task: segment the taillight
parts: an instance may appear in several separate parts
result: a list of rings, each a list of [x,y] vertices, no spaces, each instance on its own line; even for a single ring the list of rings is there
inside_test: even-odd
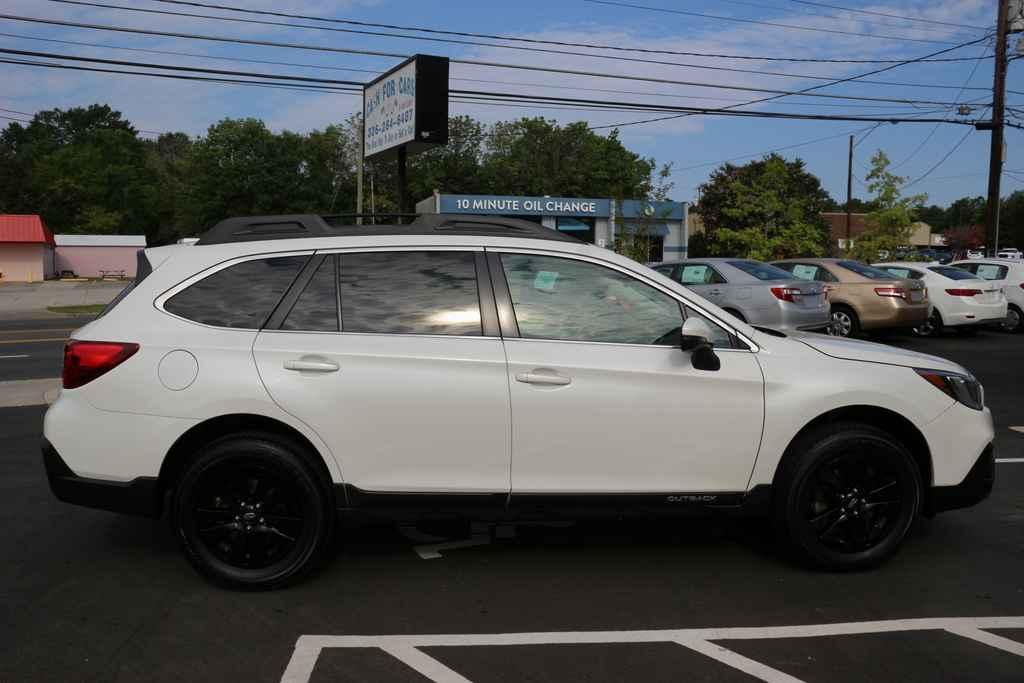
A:
[[[902,287],[894,287],[890,286],[888,287],[876,287],[874,290],[878,296],[889,297],[894,297],[904,299],[906,298],[906,290]]]
[[[135,354],[140,346],[134,343],[80,341],[74,340],[65,344],[62,380],[63,388],[70,389],[81,387],[111,370]]]
[[[953,288],[951,289],[946,289],[946,293],[952,296],[968,297],[972,297],[976,295],[982,294],[982,290],[972,289],[963,289]]]
[[[800,289],[791,287],[770,287],[771,291],[776,298],[782,301],[795,302],[795,297],[803,295]]]

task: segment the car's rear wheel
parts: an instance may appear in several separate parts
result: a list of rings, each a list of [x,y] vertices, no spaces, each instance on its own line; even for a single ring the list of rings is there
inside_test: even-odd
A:
[[[913,458],[901,444],[883,431],[858,423],[837,423],[817,430],[796,443],[777,480],[776,522],[786,539],[802,558],[819,567],[835,570],[853,570],[877,565],[895,553],[910,530],[921,506],[923,486],[919,469]]]
[[[1018,333],[1024,330],[1024,314],[1021,309],[1014,305],[1009,305],[1006,317],[1001,325],[1003,329],[1010,332]]]
[[[208,445],[183,472],[173,493],[173,522],[188,559],[200,573],[223,586],[245,589],[272,589],[295,582],[315,568],[330,546],[334,523],[334,511],[328,486],[300,454],[301,447],[272,435],[246,434],[226,437]]]
[[[933,310],[930,318],[920,325],[912,329],[915,334],[922,337],[929,337],[941,335],[944,329],[944,324],[941,315],[937,310]]]
[[[832,325],[831,332],[834,336],[849,337],[856,336],[860,331],[860,325],[858,316],[853,309],[843,305],[833,305],[831,311]]]

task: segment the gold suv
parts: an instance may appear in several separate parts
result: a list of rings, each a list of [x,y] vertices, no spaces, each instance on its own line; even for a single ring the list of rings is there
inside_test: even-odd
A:
[[[894,278],[889,272],[852,260],[844,259],[811,258],[777,261],[772,264],[793,274],[795,278],[827,283],[834,334],[841,336],[856,336],[860,331],[884,329],[911,328],[921,325],[928,319],[930,306],[926,289],[920,281]]]

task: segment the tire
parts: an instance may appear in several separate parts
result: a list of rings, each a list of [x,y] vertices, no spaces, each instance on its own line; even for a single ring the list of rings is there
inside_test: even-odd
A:
[[[932,314],[926,322],[919,326],[912,329],[914,334],[921,337],[934,337],[941,336],[944,330],[944,324],[941,315],[937,310],[933,310]]]
[[[901,545],[919,514],[923,498],[923,484],[918,466],[908,451],[884,431],[859,423],[835,423],[813,431],[795,443],[783,463],[776,479],[775,520],[780,534],[801,559],[816,567],[837,571],[859,570],[878,565],[893,555]]]
[[[331,544],[335,517],[330,485],[304,459],[298,444],[271,434],[245,433],[225,437],[206,446],[183,472],[173,492],[172,522],[187,557],[198,572],[215,583],[226,587],[247,590],[265,590],[277,588],[296,582],[314,570],[325,557]]]
[[[1024,331],[1024,314],[1018,306],[1012,304],[1008,307],[1006,319],[1001,325],[1002,329],[1008,332],[1017,333]]]
[[[835,336],[848,337],[856,337],[861,331],[859,319],[855,311],[851,308],[845,305],[840,304],[831,306],[831,312],[832,324],[830,333]]]

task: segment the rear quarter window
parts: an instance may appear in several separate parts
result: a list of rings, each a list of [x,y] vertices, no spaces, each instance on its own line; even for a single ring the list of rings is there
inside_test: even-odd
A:
[[[292,283],[309,257],[302,255],[253,259],[226,267],[198,281],[167,299],[162,306],[167,312],[195,322],[218,327],[249,329],[260,329]]]

